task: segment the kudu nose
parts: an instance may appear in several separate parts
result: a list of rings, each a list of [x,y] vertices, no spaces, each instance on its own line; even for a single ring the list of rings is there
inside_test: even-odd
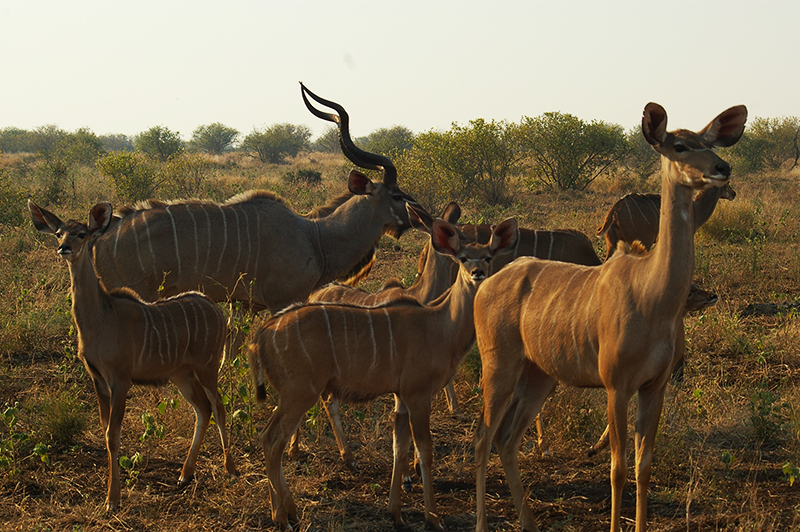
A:
[[[723,161],[717,164],[715,168],[717,174],[726,177],[730,177],[731,173],[731,168],[728,163]]]
[[[486,275],[482,268],[476,267],[472,269],[470,273],[473,280],[482,280],[486,278]]]

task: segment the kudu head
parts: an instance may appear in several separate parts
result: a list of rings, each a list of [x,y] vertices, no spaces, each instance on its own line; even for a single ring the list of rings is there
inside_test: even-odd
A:
[[[301,81],[301,93],[306,106],[310,112],[319,118],[335,123],[338,127],[339,142],[344,155],[358,167],[382,171],[383,183],[374,183],[365,175],[355,169],[351,171],[348,183],[349,191],[355,195],[369,194],[375,197],[384,194],[389,196],[395,221],[385,226],[384,233],[397,238],[412,227],[406,209],[406,205],[413,206],[430,226],[434,220],[419,204],[415,199],[397,187],[397,170],[392,161],[386,156],[367,152],[357,147],[352,140],[349,131],[349,116],[340,104],[322,98],[308,90]],[[320,104],[333,109],[335,113],[324,112],[314,107],[308,97]]]
[[[513,249],[519,236],[519,232],[516,220],[512,218],[507,219],[495,226],[489,244],[481,244],[471,241],[454,225],[444,219],[435,219],[432,225],[426,225],[414,207],[407,206],[409,217],[414,228],[430,234],[432,247],[438,253],[449,256],[459,264],[461,274],[466,275],[470,283],[477,285],[489,275],[491,262],[496,255],[507,253]]]
[[[33,201],[28,200],[27,204],[34,225],[39,232],[56,235],[58,246],[57,253],[68,262],[75,262],[81,259],[85,250],[89,248],[89,243],[94,236],[105,231],[111,221],[112,215],[112,207],[110,203],[102,202],[97,204],[90,210],[88,224],[73,220],[64,222],[57,216],[43,208],[39,207]]]
[[[721,187],[727,183],[731,174],[731,166],[712,151],[716,147],[729,147],[736,143],[743,133],[747,114],[746,106],[741,105],[732,107],[721,113],[698,133],[682,129],[670,132],[666,131],[667,121],[667,114],[661,105],[651,102],[645,106],[642,121],[642,129],[644,137],[653,148],[677,168],[680,184],[697,189],[707,189],[714,186]]]

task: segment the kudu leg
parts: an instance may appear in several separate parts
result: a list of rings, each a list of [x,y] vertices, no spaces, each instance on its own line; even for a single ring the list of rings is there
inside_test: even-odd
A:
[[[420,471],[423,488],[426,522],[435,530],[444,530],[437,508],[434,495],[432,479],[432,467],[433,449],[430,428],[430,419],[432,394],[423,397],[417,396],[403,400],[408,408],[412,435],[419,458]]]
[[[636,532],[645,532],[647,528],[647,498],[649,482],[650,481],[655,439],[663,405],[665,385],[655,387],[639,390],[639,399],[637,411],[635,446],[637,494],[636,519]]]
[[[488,523],[486,509],[486,483],[488,462],[492,444],[496,434],[507,412],[517,382],[521,371],[521,365],[516,368],[498,367],[489,363],[493,358],[486,347],[481,346],[483,369],[482,383],[484,404],[479,418],[475,436],[476,490],[476,532],[488,532]],[[530,530],[539,530],[535,528]]]
[[[278,405],[264,430],[261,434],[261,441],[267,465],[267,473],[270,485],[270,496],[273,521],[284,530],[292,530],[291,525],[299,522],[298,512],[287,484],[281,460],[284,451],[289,440],[297,431],[306,413],[314,404],[318,397],[312,396],[285,397],[281,395]]]
[[[533,366],[529,364],[523,371],[515,388],[513,397],[494,439],[505,472],[507,480],[523,530],[537,530],[534,517],[527,499],[527,494],[521,479],[518,458],[522,440],[528,428],[537,418],[544,404],[557,385],[557,382]]]
[[[108,455],[109,475],[108,480],[107,505],[107,511],[114,511],[119,507],[120,499],[120,475],[118,458],[120,445],[120,440],[121,426],[125,410],[127,393],[129,386],[112,386],[111,387],[108,425],[105,431],[105,436]]]
[[[187,367],[186,371],[174,375],[170,378],[178,388],[181,394],[194,409],[196,419],[193,440],[183,466],[178,482],[182,486],[187,485],[194,477],[196,462],[200,452],[201,444],[210,421],[212,409],[209,401],[202,387],[195,377],[191,369]]]
[[[408,467],[408,450],[411,442],[410,419],[408,409],[403,401],[395,394],[395,402],[393,432],[393,467],[390,488],[388,509],[396,527],[406,526],[402,516],[401,483],[405,484]],[[410,484],[410,477],[407,482]]]
[[[464,416],[459,404],[458,399],[454,387],[454,380],[449,380],[444,389],[449,411],[452,416],[460,420],[464,420]]]
[[[207,398],[211,406],[213,415],[218,428],[219,433],[223,450],[224,464],[227,473],[232,477],[238,476],[238,472],[231,452],[226,421],[226,412],[219,391],[217,387],[216,372],[214,372],[214,376],[202,379],[201,384]]]
[[[352,452],[348,444],[341,420],[339,409],[339,400],[331,396],[321,398],[322,402],[330,422],[339,450],[341,458],[347,468],[354,472],[358,469],[358,465]]]
[[[627,408],[630,399],[629,395],[609,389],[607,410],[609,426],[609,440],[611,456],[610,478],[611,484],[611,532],[616,532],[620,530],[622,493],[627,475],[626,448],[627,440]]]

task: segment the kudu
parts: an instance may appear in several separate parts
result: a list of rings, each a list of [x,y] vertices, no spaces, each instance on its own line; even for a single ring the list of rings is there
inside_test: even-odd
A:
[[[476,335],[482,363],[483,408],[476,432],[477,531],[487,532],[486,497],[486,469],[493,441],[501,458],[523,531],[538,531],[521,481],[517,454],[526,430],[558,383],[580,387],[604,387],[608,394],[608,414],[611,455],[611,532],[620,530],[622,488],[626,480],[627,407],[632,396],[638,392],[638,407],[635,427],[637,500],[636,505],[636,532],[646,531],[647,497],[655,437],[667,382],[677,359],[676,343],[682,334],[682,318],[690,287],[694,261],[694,226],[692,218],[692,191],[725,185],[730,177],[730,165],[713,152],[712,147],[732,146],[742,136],[747,110],[741,105],[726,110],[698,133],[685,130],[666,132],[667,114],[659,104],[649,103],[643,111],[642,130],[645,138],[662,157],[662,202],[659,243],[649,255],[617,254],[601,266],[589,267],[522,257],[482,283],[475,298]]]
[[[374,294],[348,285],[333,283],[311,294],[309,301],[324,302],[340,302],[366,306],[383,304],[400,297],[411,297],[423,304],[428,304],[440,296],[454,283],[460,267],[448,257],[436,252],[430,240],[420,254],[417,277],[412,285],[407,290],[396,280],[387,281],[384,288]],[[567,230],[544,231],[519,228],[519,236],[513,249],[494,258],[489,267],[490,274],[523,255],[587,265],[598,265],[602,263],[595,252],[589,239],[579,231]],[[440,217],[458,228],[467,242],[486,244],[490,241],[493,229],[489,224],[457,224],[462,213],[459,204],[450,202]],[[348,445],[339,414],[338,401],[334,398],[322,400],[330,421],[342,460],[348,468],[355,469],[358,463]],[[444,387],[451,414],[462,416],[452,380]],[[298,438],[292,438],[289,454],[296,460],[299,455]],[[540,449],[543,446],[541,419],[537,419]]]
[[[344,304],[316,303],[292,307],[273,317],[258,330],[250,347],[250,366],[260,397],[264,396],[263,373],[279,394],[278,405],[261,436],[267,464],[273,521],[285,529],[298,521],[298,513],[285,479],[281,463],[282,454],[290,437],[295,433],[306,412],[323,393],[343,400],[366,401],[387,393],[394,393],[396,403],[393,435],[394,463],[389,498],[389,511],[398,527],[402,525],[400,490],[411,434],[420,460],[426,521],[437,530],[443,530],[436,510],[431,473],[432,447],[430,428],[431,399],[452,376],[474,340],[473,301],[478,285],[485,278],[491,258],[511,248],[517,237],[516,221],[509,219],[497,225],[489,245],[463,244],[457,230],[444,220],[436,220],[432,226],[431,240],[436,251],[451,256],[461,264],[460,275],[450,289],[430,305],[423,305],[411,298],[399,298],[379,307],[362,307]]]
[[[622,241],[630,244],[637,240],[648,250],[656,241],[658,236],[661,195],[657,194],[628,194],[616,202],[608,212],[603,223],[597,230],[597,236],[605,236],[606,246],[606,261],[610,258],[616,250],[618,241]],[[719,199],[733,200],[737,195],[728,183],[724,186],[712,188],[700,191],[695,197],[692,203],[692,211],[695,231],[708,221],[713,213]]]
[[[132,384],[161,385],[171,380],[195,410],[196,420],[193,440],[178,482],[186,485],[193,476],[202,441],[213,411],[221,439],[226,471],[232,476],[236,475],[234,460],[230,453],[225,411],[218,390],[218,370],[227,331],[224,316],[215,304],[199,293],[186,293],[154,303],[145,303],[128,288],[107,291],[97,278],[92,263],[92,245],[112,220],[112,206],[107,203],[99,203],[92,208],[87,225],[76,221],[62,222],[58,217],[29,200],[28,207],[34,224],[40,232],[56,235],[58,243],[58,254],[67,261],[71,282],[72,314],[78,331],[78,354],[92,380],[99,404],[99,415],[108,452],[108,476],[107,510],[116,510],[120,501],[120,478],[118,458],[121,425],[126,403],[126,395]]]
[[[374,183],[359,171],[352,170],[348,180],[349,200],[333,200],[339,206],[325,216],[304,217],[293,212],[282,199],[267,191],[248,191],[221,204],[205,201],[185,201],[170,203],[151,201],[123,211],[121,219],[96,241],[95,267],[106,288],[128,286],[147,301],[189,290],[200,290],[214,301],[242,301],[256,310],[267,309],[273,313],[294,303],[304,301],[313,290],[344,276],[370,254],[383,233],[398,237],[410,227],[405,205],[411,203],[430,223],[431,219],[415,201],[397,187],[397,172],[391,160],[359,149],[350,138],[348,115],[340,105],[318,97],[302,86],[303,100],[314,115],[338,123],[340,143],[344,153],[356,166],[383,171],[383,182]],[[305,94],[335,110],[338,114],[326,114],[312,107]]]

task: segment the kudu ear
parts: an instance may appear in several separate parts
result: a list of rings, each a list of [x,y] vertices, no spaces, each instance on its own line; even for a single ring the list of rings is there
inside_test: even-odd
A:
[[[64,224],[57,216],[35,204],[32,200],[28,199],[27,204],[33,223],[37,230],[43,233],[54,234]]]
[[[667,114],[663,107],[656,103],[651,102],[646,105],[643,113],[642,124],[642,131],[644,136],[648,143],[654,146],[660,146],[666,138]]]
[[[501,254],[509,252],[515,247],[519,237],[519,231],[517,221],[513,218],[509,218],[499,223],[494,229],[489,242],[489,248],[493,255]]]
[[[700,132],[711,144],[717,147],[727,147],[731,146],[737,142],[743,134],[748,111],[744,105],[739,105],[730,108],[720,114]]]
[[[412,228],[430,234],[431,232],[431,226],[425,223],[427,213],[422,213],[414,206],[408,203],[405,204],[409,219]]]
[[[461,243],[460,232],[453,226],[449,223],[440,219],[434,220],[431,236],[431,242],[435,250],[440,253],[450,255],[456,255],[461,248]]]
[[[450,202],[444,209],[440,218],[452,224],[456,224],[461,216],[461,209],[459,205],[455,202]]]
[[[100,202],[92,208],[89,214],[89,220],[88,227],[90,234],[93,234],[105,231],[109,225],[111,221],[113,209],[110,203],[106,202]]]
[[[350,173],[348,181],[348,190],[355,195],[370,195],[375,189],[375,184],[364,174],[357,170],[353,169]]]

